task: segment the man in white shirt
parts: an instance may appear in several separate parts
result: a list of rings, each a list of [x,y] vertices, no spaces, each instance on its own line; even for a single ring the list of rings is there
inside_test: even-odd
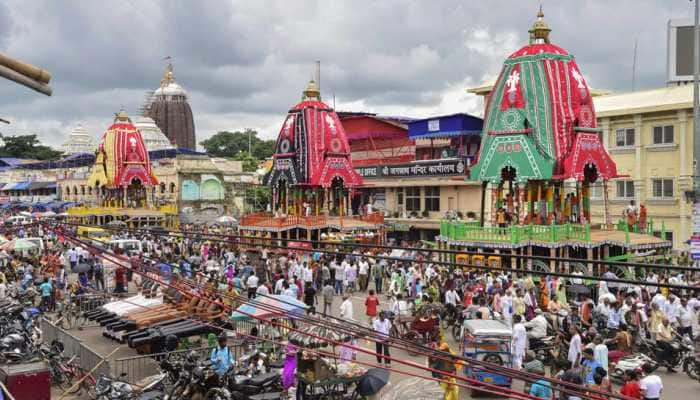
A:
[[[366,291],[369,281],[368,282],[369,274],[369,264],[365,258],[362,258],[358,264],[359,290],[363,292]]]
[[[258,287],[259,279],[256,275],[254,270],[252,270],[251,275],[247,278],[246,283],[246,284],[248,291],[248,298],[250,299],[255,298],[256,293]]]
[[[258,295],[265,296],[269,295],[269,291],[268,287],[264,284],[261,284],[257,287],[256,292],[256,296]]]
[[[657,375],[653,373],[654,369],[651,365],[646,363],[643,365],[643,369],[646,376],[640,380],[640,390],[644,399],[647,400],[657,400],[661,398],[661,394],[663,390],[663,384],[661,378]]]
[[[445,294],[445,301],[446,305],[453,307],[456,307],[461,301],[459,294],[458,294],[454,288],[450,288]]]
[[[343,301],[340,306],[340,318],[344,320],[354,321],[354,316],[353,305],[349,298],[348,294],[343,294]]]
[[[513,368],[517,370],[521,369],[523,358],[525,354],[527,346],[527,336],[526,329],[523,323],[520,315],[516,315],[513,320],[514,324],[513,327],[511,348],[512,354],[512,362]]]
[[[679,327],[678,327],[677,331],[679,335],[686,335],[692,339],[693,337],[693,333],[692,329],[694,314],[693,310],[689,307],[688,302],[686,298],[682,298],[680,301],[681,306],[678,309],[678,314],[677,319]]]
[[[572,336],[569,347],[567,358],[571,363],[573,368],[579,365],[581,355],[582,347],[582,342],[579,333],[578,327],[572,325],[570,328],[570,332]]]
[[[387,319],[384,311],[379,313],[379,318],[374,320],[373,324],[373,328],[378,335],[376,342],[376,353],[377,363],[381,364],[383,358],[387,367],[391,365],[389,346],[386,340],[389,338],[391,326],[391,322]],[[381,356],[383,353],[384,357]]]
[[[535,309],[536,317],[524,324],[525,328],[530,330],[527,333],[528,338],[533,339],[541,339],[545,337],[547,333],[547,321],[540,309]]]

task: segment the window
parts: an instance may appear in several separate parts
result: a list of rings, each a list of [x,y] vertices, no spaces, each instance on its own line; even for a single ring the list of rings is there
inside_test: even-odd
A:
[[[406,211],[420,211],[420,187],[409,187],[405,189],[405,193]]]
[[[635,145],[635,132],[634,128],[628,128],[624,129],[616,129],[616,147],[629,147]]]
[[[176,186],[174,182],[171,182],[170,185],[170,192],[171,194],[175,193]]]
[[[440,212],[440,187],[425,187],[425,209],[429,211]]]
[[[590,197],[593,198],[598,199],[602,199],[603,197],[603,187],[602,183],[598,182],[590,184]]]
[[[672,144],[674,141],[674,128],[672,124],[667,126],[657,126],[653,128],[653,144]]]
[[[404,193],[403,188],[397,188],[397,206],[399,209],[402,208],[402,207],[404,203]]]
[[[673,242],[673,232],[669,231],[666,231],[665,234],[665,238],[668,242],[669,241]],[[654,231],[653,234],[653,236],[660,238],[661,238],[661,231]]]
[[[161,194],[165,193],[166,187],[165,183],[161,182],[159,186],[160,188],[160,192]]]
[[[635,198],[634,189],[634,181],[616,181],[616,198]]]
[[[652,191],[653,189],[652,197],[657,198],[673,198],[674,193],[673,186],[673,179],[652,179]]]

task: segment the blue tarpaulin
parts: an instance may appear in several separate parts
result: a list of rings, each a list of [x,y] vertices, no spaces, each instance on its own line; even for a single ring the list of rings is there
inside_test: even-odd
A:
[[[442,138],[473,135],[480,136],[482,131],[483,119],[463,113],[440,116],[412,121],[408,123],[410,139]]]

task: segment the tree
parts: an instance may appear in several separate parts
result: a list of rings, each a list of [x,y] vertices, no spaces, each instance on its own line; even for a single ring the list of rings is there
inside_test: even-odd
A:
[[[259,162],[259,160],[251,156],[247,153],[240,153],[236,156],[231,158],[235,161],[242,161],[242,168],[244,172],[256,172]]]
[[[244,205],[245,203],[244,211],[248,212],[265,211],[267,208],[271,198],[271,191],[269,187],[263,186],[251,186],[245,190],[244,195]]]
[[[219,157],[237,157],[242,153],[248,153],[250,147],[251,155],[257,159],[264,159],[273,155],[275,144],[275,140],[262,140],[257,137],[258,132],[252,129],[246,129],[243,131],[234,131],[236,132],[222,131],[218,132],[210,138],[199,143],[209,154]]]
[[[42,145],[35,134],[30,135],[8,136],[0,136],[4,142],[4,146],[0,146],[0,157],[10,157],[31,159],[44,160],[52,160],[60,158],[62,156],[62,152],[54,150],[48,146]]]

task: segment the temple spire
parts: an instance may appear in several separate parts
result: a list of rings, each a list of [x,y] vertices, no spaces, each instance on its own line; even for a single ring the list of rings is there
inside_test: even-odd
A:
[[[319,100],[319,102],[321,98],[320,95],[320,91],[314,79],[311,79],[308,84],[306,88],[303,92],[302,100]]]
[[[541,4],[536,20],[529,31],[530,35],[530,44],[535,43],[541,41],[545,43],[550,43],[549,36],[551,30],[548,26],[544,20],[544,15]]]

